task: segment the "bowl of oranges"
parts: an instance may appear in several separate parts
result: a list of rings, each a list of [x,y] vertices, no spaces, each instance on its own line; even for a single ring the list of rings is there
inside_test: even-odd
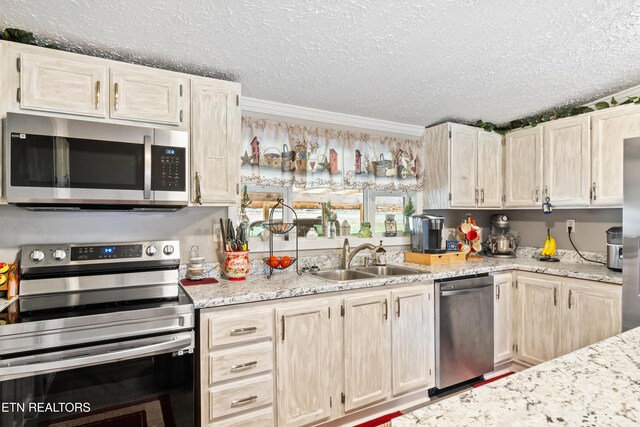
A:
[[[295,257],[290,257],[286,255],[281,257],[273,255],[268,257],[263,258],[263,262],[273,269],[283,270],[289,267],[295,263],[296,259]]]

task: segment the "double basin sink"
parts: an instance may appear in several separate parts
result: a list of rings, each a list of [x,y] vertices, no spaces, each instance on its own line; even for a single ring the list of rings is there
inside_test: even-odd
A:
[[[343,282],[354,280],[390,276],[413,275],[420,274],[423,272],[413,269],[399,266],[386,265],[388,266],[376,266],[358,267],[351,269],[342,269],[315,271],[310,273],[310,274],[330,281]]]

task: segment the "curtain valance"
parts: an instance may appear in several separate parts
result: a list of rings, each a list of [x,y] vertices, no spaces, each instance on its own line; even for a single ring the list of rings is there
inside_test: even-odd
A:
[[[409,191],[422,189],[423,165],[423,146],[421,140],[386,137],[363,133],[297,125],[263,119],[242,117],[242,151],[241,160],[242,182],[265,185],[294,186],[302,188],[369,188],[388,191]]]

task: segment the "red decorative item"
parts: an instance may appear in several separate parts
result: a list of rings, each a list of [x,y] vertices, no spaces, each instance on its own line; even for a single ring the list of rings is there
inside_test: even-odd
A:
[[[476,240],[478,238],[478,234],[476,230],[473,229],[466,233],[466,239],[472,242]]]
[[[334,149],[330,149],[329,156],[329,173],[332,174],[336,174],[338,171],[338,154],[336,150]]]

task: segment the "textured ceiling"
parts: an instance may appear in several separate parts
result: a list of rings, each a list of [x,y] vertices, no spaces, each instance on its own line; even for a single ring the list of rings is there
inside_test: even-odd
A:
[[[640,2],[628,0],[508,0],[433,0],[421,1],[357,0],[138,0],[83,1],[79,0],[0,0],[0,26],[23,28],[46,40],[76,51],[240,81],[245,96],[423,126],[447,119],[470,121],[480,118],[496,122],[504,122],[557,106],[585,102],[640,83]]]

